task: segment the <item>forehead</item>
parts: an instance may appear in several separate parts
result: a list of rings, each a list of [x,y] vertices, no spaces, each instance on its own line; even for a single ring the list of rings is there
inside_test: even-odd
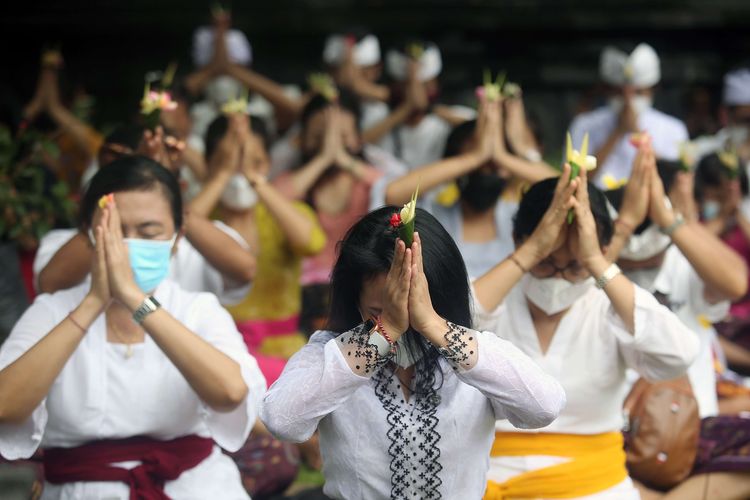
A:
[[[122,223],[126,226],[136,226],[148,222],[159,222],[167,228],[175,228],[170,205],[162,190],[157,188],[145,191],[128,191],[115,193],[115,199]]]

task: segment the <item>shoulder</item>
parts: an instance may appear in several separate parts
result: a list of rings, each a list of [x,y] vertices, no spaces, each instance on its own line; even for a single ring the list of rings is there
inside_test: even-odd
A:
[[[682,133],[687,137],[687,129],[683,121],[677,118],[667,114],[652,107],[648,112],[647,118],[649,122],[656,125],[662,129],[667,129],[675,132]]]
[[[571,128],[578,127],[586,127],[594,124],[607,122],[613,120],[615,116],[611,109],[605,106],[603,106],[593,110],[576,115],[572,121]]]

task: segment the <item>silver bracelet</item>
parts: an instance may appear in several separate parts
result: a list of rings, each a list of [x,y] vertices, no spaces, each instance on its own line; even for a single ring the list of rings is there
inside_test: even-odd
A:
[[[679,213],[677,213],[674,222],[670,225],[666,227],[660,227],[659,230],[664,235],[671,237],[674,232],[681,226],[686,222],[683,216]]]
[[[608,283],[618,275],[621,274],[621,269],[617,265],[613,263],[604,271],[603,275],[595,280],[595,284],[596,288],[600,289],[604,289]]]
[[[140,306],[134,311],[133,316],[133,320],[139,325],[145,320],[146,316],[160,308],[161,304],[152,296],[147,296],[144,300]]]

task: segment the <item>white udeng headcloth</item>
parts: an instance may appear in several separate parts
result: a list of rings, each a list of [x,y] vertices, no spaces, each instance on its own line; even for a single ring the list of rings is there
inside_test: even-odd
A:
[[[614,86],[631,85],[641,88],[646,88],[656,85],[660,80],[660,60],[654,49],[649,44],[641,43],[629,55],[613,47],[606,47],[602,52],[600,60],[600,75],[604,81]]]
[[[231,29],[226,32],[225,37],[228,58],[233,64],[249,65],[252,61],[252,51],[251,46],[246,36],[239,30]],[[214,46],[215,30],[210,27],[201,27],[195,31],[193,39],[193,59],[195,66],[200,67],[207,65],[212,59],[214,52]]]
[[[359,66],[371,66],[379,63],[381,59],[380,45],[378,39],[375,35],[369,34],[354,44],[353,51],[353,59],[355,64]],[[346,54],[347,42],[347,36],[338,34],[329,36],[325,43],[323,54],[323,61],[330,66],[337,66],[343,63]]]
[[[723,101],[727,106],[750,105],[750,68],[743,68],[727,73],[724,78]]]
[[[418,74],[421,81],[431,80],[439,75],[442,69],[442,61],[440,51],[436,45],[432,44],[425,45],[424,51],[419,59],[419,69]],[[408,63],[411,57],[400,51],[389,50],[386,57],[386,67],[390,76],[396,80],[402,81],[408,79]]]

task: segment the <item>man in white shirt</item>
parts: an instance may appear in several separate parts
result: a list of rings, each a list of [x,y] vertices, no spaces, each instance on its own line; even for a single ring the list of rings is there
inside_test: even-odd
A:
[[[604,178],[610,176],[616,180],[628,179],[637,150],[629,144],[630,134],[646,131],[650,134],[656,157],[660,159],[675,160],[679,157],[680,144],[688,140],[688,132],[683,122],[652,107],[654,88],[660,81],[660,61],[652,46],[640,43],[630,55],[611,47],[604,48],[600,61],[600,74],[605,83],[612,89],[608,105],[575,117],[570,127],[573,143],[577,145],[582,142],[584,134],[589,133],[591,151],[597,156],[599,166],[594,175],[596,186],[606,188]]]

